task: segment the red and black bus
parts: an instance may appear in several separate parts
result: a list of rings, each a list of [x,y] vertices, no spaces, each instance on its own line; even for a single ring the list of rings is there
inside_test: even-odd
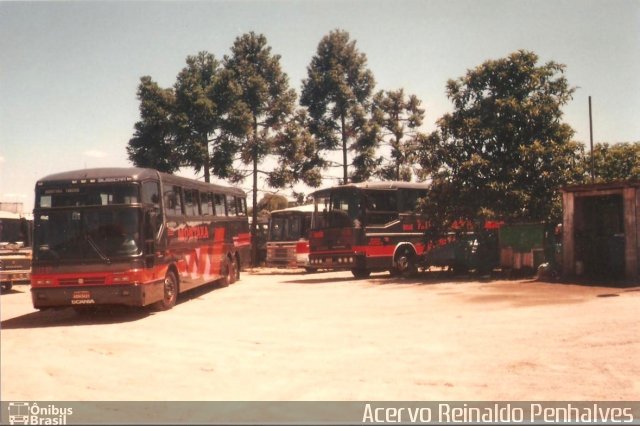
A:
[[[315,211],[309,240],[310,248],[310,266],[317,269],[350,270],[356,278],[367,277],[371,272],[388,270],[394,274],[408,275],[413,273],[420,262],[425,249],[426,218],[418,212],[419,200],[427,196],[429,184],[400,182],[380,182],[349,184],[320,190],[309,195],[314,199]]]
[[[267,242],[267,253],[266,262],[267,266],[301,268],[311,271],[315,269],[310,267],[309,258],[309,248],[308,235],[311,224],[312,214],[314,210],[314,204],[310,204],[300,206],[292,207],[271,212]]]
[[[33,305],[38,309],[70,306],[83,310],[87,307],[112,304],[135,306],[153,305],[161,311],[175,306],[178,293],[218,280],[227,285],[239,279],[240,271],[250,263],[250,239],[245,193],[241,189],[205,183],[144,168],[101,168],[65,172],[48,176],[39,180],[35,187],[34,238],[31,289]]]

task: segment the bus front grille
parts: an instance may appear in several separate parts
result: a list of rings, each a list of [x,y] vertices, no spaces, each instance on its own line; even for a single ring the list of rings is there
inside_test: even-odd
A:
[[[60,285],[94,285],[105,284],[105,277],[80,277],[76,278],[68,278],[60,279],[59,282]]]

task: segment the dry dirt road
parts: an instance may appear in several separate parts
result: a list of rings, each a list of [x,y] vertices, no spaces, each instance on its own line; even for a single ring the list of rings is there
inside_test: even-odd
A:
[[[155,313],[148,310],[116,309],[85,318],[69,310],[39,312],[32,309],[28,287],[19,286],[1,296],[1,399],[53,401],[192,400],[361,400],[638,400],[640,390],[640,288],[616,288],[545,283],[529,280],[481,282],[428,274],[411,281],[375,275],[366,280],[354,280],[349,273],[299,274],[276,270],[258,269],[243,273],[241,281],[227,288],[205,288],[183,295],[177,306],[170,311]]]

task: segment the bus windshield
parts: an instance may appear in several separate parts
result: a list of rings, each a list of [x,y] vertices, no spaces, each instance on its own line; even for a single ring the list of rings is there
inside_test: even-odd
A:
[[[323,193],[315,198],[316,207],[318,214],[314,224],[314,229],[340,227],[359,227],[362,222],[362,192],[350,188],[348,189],[336,189],[330,192]]]
[[[52,210],[38,213],[35,217],[34,256],[37,260],[49,261],[70,260],[80,261],[85,260],[110,262],[113,257],[133,256],[141,253],[141,247],[139,234],[140,214],[140,209],[115,209],[96,208],[92,209],[74,209]]]
[[[71,184],[53,185],[37,189],[36,203],[36,207],[43,208],[70,207],[89,206],[124,205],[139,203],[139,185],[132,183],[102,184],[86,184],[81,185]]]
[[[9,244],[17,244],[24,247],[26,246],[30,246],[29,224],[27,220],[23,218],[0,218],[0,247]]]
[[[271,224],[269,237],[269,241],[296,241],[302,237],[302,223],[303,217],[298,214],[281,214],[277,215],[273,214],[271,220]]]

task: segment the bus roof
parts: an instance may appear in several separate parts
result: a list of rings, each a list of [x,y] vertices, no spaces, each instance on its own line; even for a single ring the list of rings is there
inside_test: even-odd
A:
[[[244,196],[245,192],[241,189],[234,187],[201,182],[196,180],[160,172],[154,169],[134,167],[124,168],[115,168],[94,168],[68,171],[49,175],[38,180],[37,185],[41,185],[46,182],[67,182],[91,179],[96,179],[106,181],[110,179],[125,179],[133,181],[140,181],[150,179],[160,179],[165,183],[179,185],[184,185],[204,191],[216,190],[227,193]]]
[[[292,212],[298,212],[302,213],[309,212],[313,212],[314,210],[314,205],[312,204],[307,204],[305,205],[291,207],[283,209],[277,210],[272,211],[271,214],[287,213]]]
[[[429,189],[431,185],[427,183],[422,183],[398,181],[383,181],[381,182],[370,182],[352,183],[344,185],[335,186],[318,190],[310,194],[310,196],[318,195],[324,193],[330,192],[336,189],[352,188],[357,189],[389,190],[404,189],[421,189],[425,190]]]

